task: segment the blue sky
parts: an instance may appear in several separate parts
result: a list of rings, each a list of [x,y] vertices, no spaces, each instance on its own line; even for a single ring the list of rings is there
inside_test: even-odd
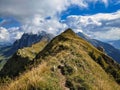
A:
[[[87,15],[91,15],[99,13],[112,13],[118,11],[120,8],[120,3],[112,2],[108,4],[110,5],[106,6],[104,5],[106,4],[99,2],[95,3],[96,4],[92,3],[89,3],[89,7],[87,8],[83,8],[85,9],[78,7],[80,6],[75,5],[71,5],[71,6],[66,9],[68,10],[63,11],[61,15],[61,19],[65,19],[67,16],[72,15],[85,15],[83,16]]]
[[[6,17],[4,18],[0,18],[1,26],[0,24],[1,27],[5,27],[7,29],[13,27],[17,27],[21,26],[20,22],[18,22],[18,21],[13,18],[15,17]],[[5,23],[2,23],[3,22]]]
[[[31,33],[36,33],[40,31],[46,31],[48,32],[56,35],[63,31],[67,28],[71,28],[76,32],[82,32],[86,34],[92,38],[98,39],[103,41],[112,40],[116,40],[120,39],[120,0],[53,0],[51,3],[51,0],[43,0],[45,1],[37,0],[30,0],[32,1],[24,0],[19,0],[21,1],[15,0],[0,0],[0,43],[14,42],[15,40],[20,38],[23,33],[28,33],[33,32]]]

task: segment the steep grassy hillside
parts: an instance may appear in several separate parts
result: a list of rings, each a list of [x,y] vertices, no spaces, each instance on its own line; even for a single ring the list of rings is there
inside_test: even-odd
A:
[[[0,76],[3,77],[9,76],[10,77],[16,76],[20,74],[21,72],[26,70],[27,66],[28,65],[32,63],[33,58],[35,58],[35,57],[45,46],[48,42],[48,40],[46,39],[41,40],[39,43],[37,43],[35,44],[30,47],[22,48],[24,49],[19,49],[7,62],[1,70],[0,72]]]
[[[1,90],[50,90],[97,90],[107,90],[105,89],[112,90],[119,90],[120,86],[118,85],[119,81],[119,72],[120,68],[119,65],[110,58],[103,53],[98,50],[90,44],[84,40],[80,38],[70,29],[69,29],[64,32],[58,36],[53,39],[42,51],[38,53],[34,60],[34,64],[32,69],[27,71],[19,77],[14,80],[9,84],[4,86],[3,84],[0,89]]]

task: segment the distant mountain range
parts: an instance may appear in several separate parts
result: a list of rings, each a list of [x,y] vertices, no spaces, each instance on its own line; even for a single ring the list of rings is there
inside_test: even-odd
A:
[[[20,49],[11,57],[5,65],[0,72],[1,82],[4,82],[4,85],[0,83],[0,89],[3,90],[104,90],[108,89],[111,90],[119,90],[120,88],[119,83],[120,85],[120,65],[117,63],[111,58],[104,53],[97,49],[92,45],[88,42],[80,37],[76,34],[70,29],[68,29],[62,33],[54,38],[49,42],[45,43],[45,39],[43,39],[37,43],[32,45],[32,46]],[[5,80],[9,80],[9,83],[5,84]],[[7,75],[7,79],[6,79],[2,77],[6,77]],[[30,56],[34,56],[35,57],[30,57]]]
[[[76,34],[78,34],[78,35],[90,43],[97,48],[98,47],[103,47],[106,54],[113,58],[115,60],[119,63],[120,63],[120,50],[117,49],[111,45],[107,43],[94,39],[91,38],[84,34],[80,32]]]
[[[120,50],[120,40],[112,40],[114,41],[110,41],[106,42],[112,45],[116,48]]]

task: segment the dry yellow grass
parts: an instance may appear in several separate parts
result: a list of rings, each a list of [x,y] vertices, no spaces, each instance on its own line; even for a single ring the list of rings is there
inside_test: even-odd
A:
[[[30,71],[29,71],[22,75],[14,81],[13,81],[6,87],[4,87],[4,90],[31,90],[31,88],[33,88],[37,90],[46,90],[48,86],[48,88],[55,87],[55,89],[53,88],[48,90],[64,90],[65,86],[61,86],[61,83],[59,83],[61,78],[61,77],[65,77],[66,78],[62,81],[65,83],[65,79],[70,78],[76,78],[74,77],[82,78],[89,87],[90,90],[106,90],[106,87],[109,90],[119,90],[120,87],[119,86],[115,81],[110,79],[109,77],[99,65],[89,58],[81,60],[80,63],[81,63],[83,67],[80,68],[76,66],[74,62],[73,59],[77,59],[78,58],[73,56],[68,52],[63,52],[60,54],[60,53],[56,56],[58,57],[62,59],[62,58],[66,60],[67,64],[72,66],[75,70],[74,74],[66,76],[63,76],[60,73],[58,68],[55,68],[55,70],[53,73],[51,70],[52,67],[56,67],[61,63],[54,57],[49,57],[45,59],[48,59],[46,63],[46,61],[41,63],[42,64],[35,68],[34,68]],[[72,62],[73,62],[73,64],[69,63]],[[61,54],[65,53],[63,54],[65,55],[61,55]],[[65,57],[67,58],[63,58],[63,56]],[[77,68],[76,70],[75,67]],[[0,90],[2,90],[1,88]],[[56,65],[53,65],[54,64]],[[51,75],[52,74],[54,75]]]

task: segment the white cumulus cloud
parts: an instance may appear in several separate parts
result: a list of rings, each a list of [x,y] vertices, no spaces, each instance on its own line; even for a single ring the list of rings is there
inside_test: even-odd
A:
[[[59,22],[58,18],[47,19],[40,16],[41,15],[38,15],[34,16],[34,17],[30,22],[28,18],[27,24],[26,22],[22,27],[22,28],[25,33],[29,33],[33,32],[31,33],[36,34],[41,31],[46,31],[47,33],[51,33],[55,35],[61,32],[61,30],[63,30],[67,28],[66,24],[64,24],[60,22]]]
[[[0,27],[0,39],[1,41],[0,42],[8,41],[9,39],[9,32],[7,31],[8,30],[2,27]]]
[[[0,43],[11,43],[12,44],[16,39],[20,39],[23,33],[24,32],[20,31],[19,27],[14,27],[7,29],[3,27],[0,27]]]
[[[101,13],[93,15],[83,16],[74,15],[68,16],[66,20],[62,21],[68,25],[68,27],[70,27],[77,30],[79,29],[88,34],[94,38],[100,39],[103,40],[109,40],[120,39],[120,11],[118,11],[114,13]]]

